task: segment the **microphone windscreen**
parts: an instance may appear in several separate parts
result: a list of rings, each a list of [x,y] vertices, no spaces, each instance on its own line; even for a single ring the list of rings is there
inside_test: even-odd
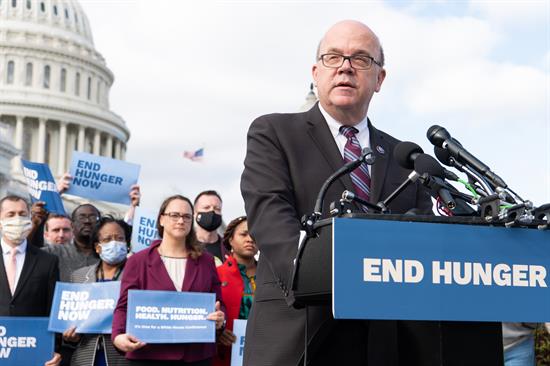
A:
[[[448,131],[444,128],[438,125],[432,125],[428,130],[426,135],[428,139],[433,145],[437,146],[442,147],[444,142],[451,137]]]
[[[436,159],[431,156],[427,154],[420,154],[415,160],[414,169],[417,173],[422,174],[426,173],[431,176],[435,176],[444,179],[445,177],[444,172],[444,168],[438,163]]]
[[[395,146],[393,152],[394,157],[400,166],[406,169],[412,170],[414,167],[414,159],[417,157],[412,155],[418,154],[422,154],[423,152],[422,148],[418,145],[412,142],[406,141],[402,141]]]
[[[437,158],[441,163],[446,165],[448,166],[452,166],[451,161],[450,163],[451,156],[448,150],[437,146],[434,146],[434,153]]]

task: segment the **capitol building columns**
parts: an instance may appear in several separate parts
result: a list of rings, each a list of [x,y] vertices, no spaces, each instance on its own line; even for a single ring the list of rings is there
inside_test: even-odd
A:
[[[22,159],[48,164],[54,176],[60,176],[67,171],[73,151],[81,151],[116,159],[125,159],[126,145],[121,139],[106,131],[92,127],[87,127],[81,124],[65,120],[58,120],[41,117],[17,115],[0,115],[0,123],[10,131],[12,146],[20,151]],[[12,166],[13,173],[20,174],[19,157],[15,157]]]

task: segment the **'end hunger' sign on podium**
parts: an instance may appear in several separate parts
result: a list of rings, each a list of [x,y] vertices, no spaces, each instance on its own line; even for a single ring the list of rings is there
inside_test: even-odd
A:
[[[544,230],[468,225],[389,221],[381,220],[333,219],[333,312],[335,318],[348,319],[382,319],[527,322],[550,322],[550,249],[550,231]]]

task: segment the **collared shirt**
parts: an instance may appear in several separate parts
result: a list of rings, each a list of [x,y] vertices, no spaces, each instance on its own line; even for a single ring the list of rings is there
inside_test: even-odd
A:
[[[9,262],[12,250],[17,249],[16,260],[16,275],[14,284],[16,289],[21,274],[26,254],[27,246],[27,240],[25,240],[19,245],[15,248],[13,248],[5,242],[2,237],[1,241],[2,254],[4,263],[4,267],[7,268],[7,263]]]
[[[320,110],[326,121],[333,137],[340,152],[343,159],[344,155],[344,149],[347,142],[347,138],[341,133],[339,129],[343,124],[337,121],[327,112],[323,108],[320,103],[318,105]],[[370,147],[370,138],[368,126],[368,119],[366,115],[365,118],[358,124],[353,126],[359,131],[356,136],[362,148],[366,147]],[[371,170],[371,166],[367,165],[370,174]]]

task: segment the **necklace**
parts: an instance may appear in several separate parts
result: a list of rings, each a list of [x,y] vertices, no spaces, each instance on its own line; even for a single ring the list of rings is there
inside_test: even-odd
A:
[[[162,260],[163,258],[178,259],[186,259],[187,257],[187,255],[183,256],[171,256],[163,255],[161,251],[160,247],[159,245],[158,249],[157,249]]]

